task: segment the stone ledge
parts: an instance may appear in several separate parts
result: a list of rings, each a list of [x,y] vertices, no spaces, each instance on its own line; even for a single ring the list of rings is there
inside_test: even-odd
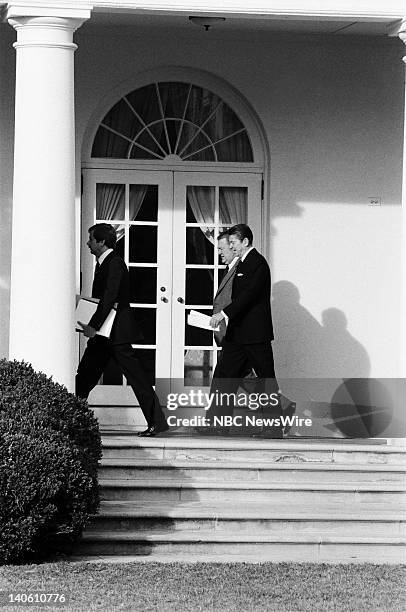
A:
[[[141,479],[100,479],[99,484],[101,488],[148,488],[167,489],[171,488],[178,489],[194,489],[247,490],[304,491],[330,491],[335,492],[339,491],[386,492],[406,492],[406,480],[404,484],[387,483],[362,483],[346,482],[338,483],[334,481],[323,483],[316,482],[312,483],[279,483],[252,481],[230,481],[226,482],[205,480],[193,481],[186,478],[182,480],[147,480]]]
[[[239,506],[230,506],[227,502],[215,504],[196,501],[190,502],[172,502],[164,505],[161,501],[156,502],[112,501],[101,501],[99,514],[95,516],[96,520],[102,518],[135,518],[139,517],[180,518],[192,519],[196,518],[229,520],[234,519],[241,520],[262,519],[291,521],[295,520],[330,521],[360,521],[364,522],[373,521],[406,522],[405,508],[399,506],[396,510],[388,509],[386,504],[370,503],[366,509],[363,505],[341,504],[338,508],[337,504],[323,504],[322,508],[315,508],[313,504],[303,504],[300,509],[292,508],[287,509],[285,504],[279,505],[270,502],[266,504],[253,502],[245,502]]]

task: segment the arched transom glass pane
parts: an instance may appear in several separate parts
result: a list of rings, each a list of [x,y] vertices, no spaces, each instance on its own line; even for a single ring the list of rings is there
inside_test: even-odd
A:
[[[189,83],[175,82],[161,82],[151,84],[131,92],[116,103],[103,119],[97,131],[92,150],[92,157],[105,158],[156,160],[168,159],[190,161],[233,162],[253,162],[253,153],[247,130],[234,111],[220,98],[209,90]]]

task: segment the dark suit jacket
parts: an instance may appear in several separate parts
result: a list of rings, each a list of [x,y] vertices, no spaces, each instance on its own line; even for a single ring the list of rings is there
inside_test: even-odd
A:
[[[234,275],[231,304],[222,309],[229,318],[229,322],[227,327],[226,340],[243,344],[248,344],[270,342],[273,338],[273,331],[270,300],[271,279],[269,266],[265,259],[257,250],[253,249],[249,252],[244,261],[239,261]]]
[[[231,269],[227,271],[220,283],[213,303],[213,314],[220,312],[228,305],[232,302],[232,292],[233,280],[237,265],[237,262]],[[226,332],[226,325],[225,320],[222,320],[219,325],[219,331],[214,332],[215,339],[218,345],[221,345]]]
[[[98,331],[116,302],[117,304],[117,313],[113,325],[110,339],[114,344],[118,344],[136,342],[142,339],[142,334],[140,329],[136,322],[129,303],[130,299],[129,276],[127,267],[122,258],[113,251],[104,259],[99,269],[95,274],[92,290],[92,297],[97,298],[100,300],[96,311],[88,323]]]

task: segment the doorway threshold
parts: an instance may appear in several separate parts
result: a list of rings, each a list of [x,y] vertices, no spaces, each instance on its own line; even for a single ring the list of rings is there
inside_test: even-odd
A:
[[[192,428],[171,428],[169,431],[157,436],[157,439],[175,438],[223,440],[279,440],[266,433],[249,435],[245,434],[232,432],[228,435],[204,435],[195,430],[191,431]],[[304,443],[313,443],[331,445],[331,444],[346,445],[387,445],[390,441],[386,438],[341,438],[332,436],[328,437],[304,436],[287,436],[278,439],[282,441],[287,441],[299,444]],[[112,436],[116,435],[125,436],[134,436],[145,428],[126,424],[118,425],[102,425],[100,429],[102,436]]]

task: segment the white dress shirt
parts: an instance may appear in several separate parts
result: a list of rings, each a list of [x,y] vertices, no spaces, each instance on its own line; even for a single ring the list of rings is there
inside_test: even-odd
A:
[[[237,256],[235,257],[234,258],[230,264],[228,264],[228,268],[227,272],[231,270],[238,261],[240,259]]]
[[[254,247],[252,246],[250,246],[247,250],[241,257],[241,262],[243,262],[248,254]]]
[[[112,248],[109,248],[101,254],[99,258],[97,258],[97,262],[101,265],[105,259],[113,250]]]

